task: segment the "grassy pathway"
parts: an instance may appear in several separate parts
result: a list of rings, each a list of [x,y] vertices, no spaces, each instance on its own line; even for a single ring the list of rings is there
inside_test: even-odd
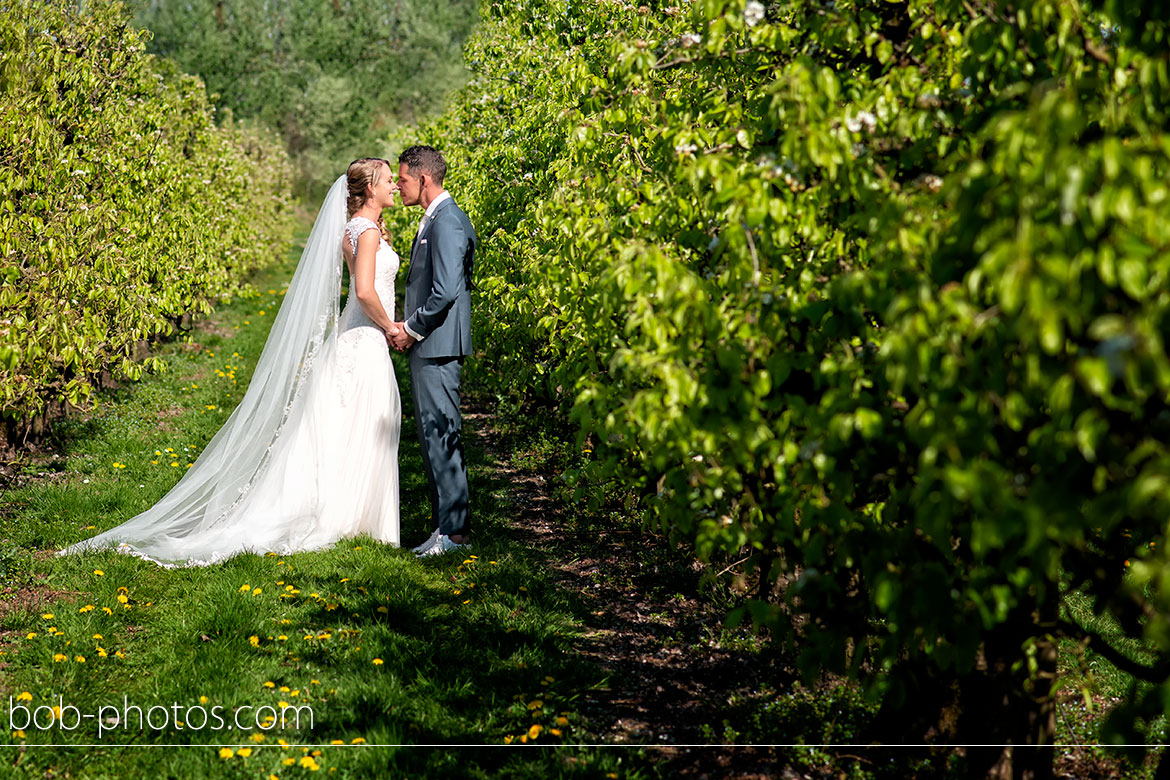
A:
[[[48,553],[137,514],[165,493],[229,414],[244,390],[296,256],[258,281],[259,297],[227,305],[183,342],[164,346],[168,371],[106,395],[92,415],[59,425],[51,455],[9,464],[1,505],[0,694],[9,723],[0,724],[0,760],[18,776],[308,777],[317,776],[488,777],[647,777],[633,752],[571,747],[586,735],[579,708],[582,695],[603,684],[602,673],[572,654],[581,631],[578,606],[503,529],[510,519],[509,483],[475,435],[470,436],[469,459],[477,525],[475,557],[423,561],[368,539],[348,540],[327,551],[282,557],[246,555],[214,567],[172,570],[107,551],[63,558]],[[409,545],[425,537],[425,488],[408,407],[402,447],[403,539]],[[555,750],[404,748],[360,749],[361,744],[571,745]],[[151,751],[132,745],[195,745]],[[398,363],[400,385],[407,392],[406,365]]]
[[[279,778],[311,777],[554,778],[772,777],[782,768],[793,777],[894,777],[930,766],[930,751],[878,755],[800,748],[685,748],[678,744],[849,742],[864,735],[875,710],[847,686],[802,689],[787,671],[791,665],[744,631],[728,631],[721,623],[727,606],[685,554],[612,518],[566,510],[549,479],[574,457],[539,427],[473,410],[466,416],[472,494],[477,525],[475,557],[422,560],[367,539],[348,540],[327,551],[286,556],[241,556],[216,567],[170,570],[110,551],[60,559],[50,552],[128,519],[164,495],[241,398],[292,269],[295,255],[257,281],[259,296],[224,306],[183,341],[161,347],[168,371],[104,395],[92,414],[60,424],[47,452],[6,464],[0,475],[0,649],[0,776]],[[427,535],[425,485],[412,425],[406,365],[397,362],[406,408],[401,455],[404,544],[412,545]],[[1074,766],[1101,761],[1102,777],[1122,776],[1096,752],[1075,751]],[[581,748],[586,743],[655,747]]]

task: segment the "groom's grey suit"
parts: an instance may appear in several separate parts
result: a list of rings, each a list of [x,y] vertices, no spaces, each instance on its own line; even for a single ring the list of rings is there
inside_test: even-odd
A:
[[[461,438],[460,379],[463,358],[472,351],[469,289],[477,238],[468,216],[447,196],[423,222],[412,246],[404,297],[405,327],[419,340],[411,347],[409,355],[415,417],[430,493],[433,524],[445,535],[470,533],[467,478]]]

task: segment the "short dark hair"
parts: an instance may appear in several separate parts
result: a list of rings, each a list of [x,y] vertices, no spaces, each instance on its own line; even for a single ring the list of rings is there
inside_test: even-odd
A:
[[[440,152],[432,147],[424,145],[414,145],[403,150],[399,157],[399,164],[405,164],[412,174],[420,172],[428,174],[437,184],[442,185],[447,169],[447,165]]]

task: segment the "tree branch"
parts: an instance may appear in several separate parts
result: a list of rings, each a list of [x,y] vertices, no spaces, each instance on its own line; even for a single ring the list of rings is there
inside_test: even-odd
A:
[[[1147,666],[1129,658],[1112,646],[1102,637],[1068,620],[1059,620],[1058,627],[1070,636],[1088,644],[1089,648],[1106,659],[1120,670],[1146,682],[1161,684],[1170,676],[1170,662],[1163,660],[1152,666]]]

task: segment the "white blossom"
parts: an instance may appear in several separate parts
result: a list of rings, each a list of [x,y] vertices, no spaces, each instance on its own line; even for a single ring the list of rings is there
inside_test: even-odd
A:
[[[683,144],[679,144],[674,147],[676,153],[682,156],[692,156],[698,149],[697,145],[689,143],[685,143]]]
[[[749,27],[753,27],[764,19],[766,10],[764,5],[756,0],[751,0],[746,6],[744,13],[744,18],[745,22]]]
[[[683,47],[688,48],[702,44],[702,37],[695,33],[685,33],[680,37],[680,41]]]
[[[872,133],[876,128],[876,117],[870,111],[863,111],[851,118],[847,118],[845,123],[848,130],[854,133],[860,132],[864,129],[867,132]]]

